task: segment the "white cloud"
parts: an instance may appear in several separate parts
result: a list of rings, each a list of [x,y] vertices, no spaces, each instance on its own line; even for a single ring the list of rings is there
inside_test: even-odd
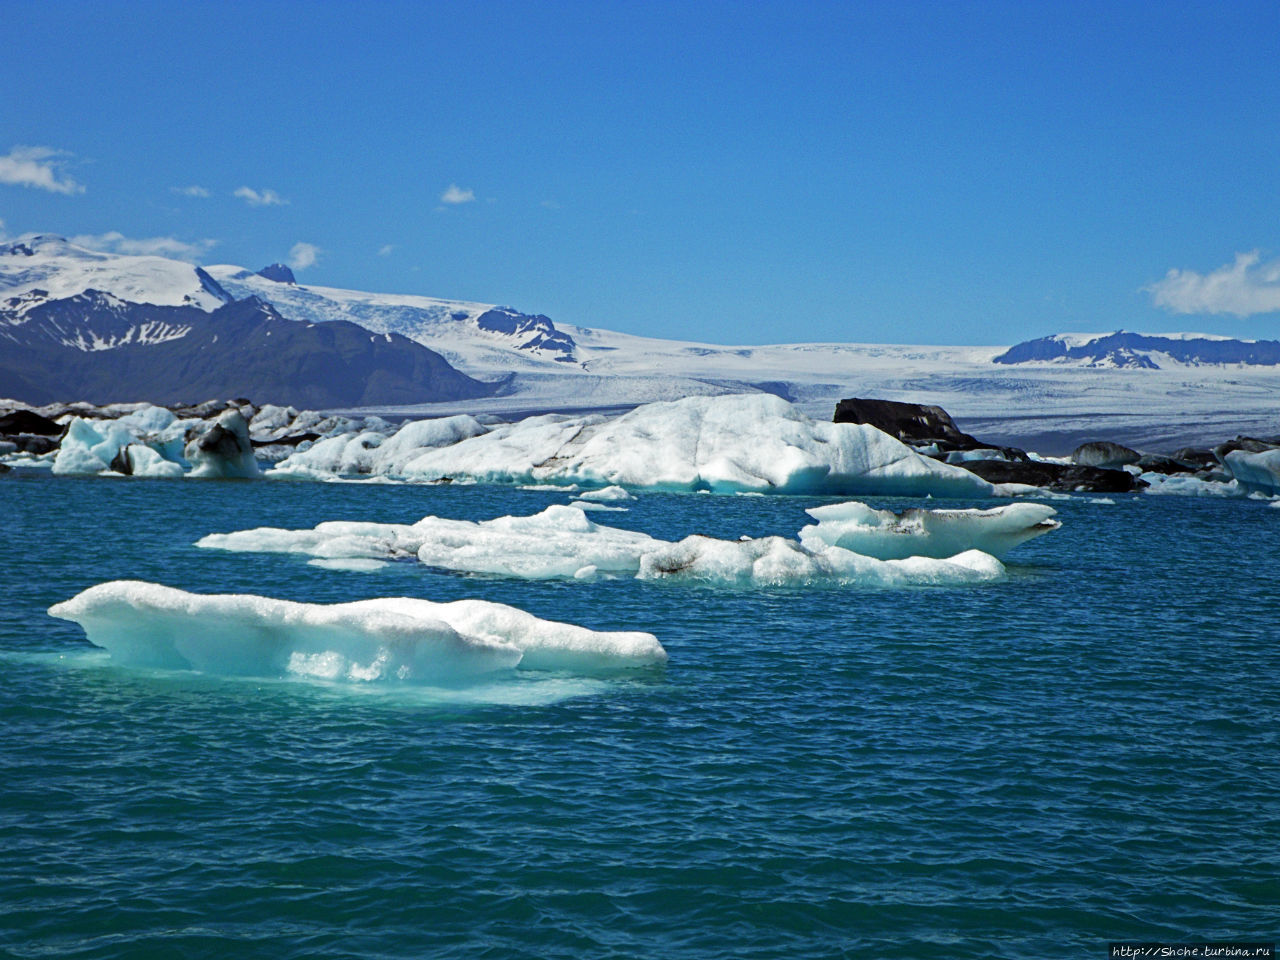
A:
[[[440,198],[441,202],[446,204],[457,205],[472,202],[476,199],[474,191],[470,188],[464,189],[459,187],[455,184],[451,183],[449,187],[443,192]]]
[[[275,190],[265,189],[258,191],[246,186],[242,186],[233,192],[234,197],[244,200],[249,206],[271,206],[286,205],[289,201],[281,197]]]
[[[61,158],[69,156],[66,152],[44,147],[15,146],[7,156],[0,157],[0,183],[11,185],[37,188],[56,193],[69,194],[83,193],[85,188],[69,177],[58,178],[58,168],[64,162]]]
[[[289,254],[289,266],[295,270],[305,269],[315,264],[322,251],[318,246],[309,243],[299,242],[292,247]]]
[[[195,185],[184,187],[174,187],[170,188],[173,193],[184,196],[198,198],[207,198],[211,196],[210,191],[202,186]]]
[[[557,201],[548,199],[541,201],[541,206],[546,209],[553,210],[557,210],[561,209],[561,205]]]
[[[1242,316],[1280,311],[1280,260],[1262,262],[1258,250],[1246,253],[1237,253],[1234,262],[1205,274],[1190,270],[1171,269],[1164,278],[1143,288],[1144,292],[1150,293],[1154,304],[1176,313],[1232,314]]]
[[[186,242],[173,237],[129,238],[117,231],[112,231],[99,235],[80,235],[69,238],[72,243],[93,249],[121,254],[161,256],[184,260],[196,261],[216,245],[217,241],[210,239]]]
[[[389,256],[395,248],[394,245],[386,244],[381,247],[378,251],[378,255],[381,257]],[[0,226],[2,226],[1,222]]]

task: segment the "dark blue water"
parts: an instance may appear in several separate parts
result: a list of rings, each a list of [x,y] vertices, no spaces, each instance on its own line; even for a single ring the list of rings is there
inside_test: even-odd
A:
[[[314,569],[298,558],[195,550],[191,543],[208,532],[346,518],[410,522],[426,514],[475,519],[536,511],[564,496],[499,488],[82,479],[8,475],[0,480],[5,549],[0,554],[0,950],[13,957],[424,957],[491,958],[1104,957],[1106,940],[1274,939],[1280,927],[1280,598],[1280,511],[1259,503],[1144,497],[1057,502],[1065,527],[1014,552],[1007,580],[962,588],[732,591],[636,581],[529,583],[452,575],[405,563],[366,575]],[[201,592],[252,592],[312,602],[390,595],[493,599],[598,629],[645,629],[658,635],[672,657],[666,672],[605,682],[538,677],[512,683],[505,695],[443,701],[417,691],[123,670],[91,648],[76,625],[46,617],[45,608],[98,581],[142,578]],[[812,499],[651,495],[597,520],[662,536],[795,534]]]

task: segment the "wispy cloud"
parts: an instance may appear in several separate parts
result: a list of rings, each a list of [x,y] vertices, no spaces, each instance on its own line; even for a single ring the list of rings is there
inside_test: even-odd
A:
[[[201,186],[194,185],[183,187],[174,187],[170,188],[171,192],[183,196],[198,198],[208,198],[212,195],[209,190]]]
[[[190,242],[183,241],[171,236],[144,238],[130,238],[117,231],[111,231],[100,235],[80,235],[71,237],[70,241],[75,244],[97,250],[129,255],[152,255],[192,261],[196,261],[216,245],[217,240],[207,239]]]
[[[394,245],[390,244],[385,244],[378,251],[378,255],[381,257],[389,256],[395,249]]]
[[[1232,314],[1240,317],[1280,311],[1280,259],[1262,262],[1259,250],[1246,253],[1237,253],[1234,262],[1205,274],[1192,270],[1171,269],[1163,279],[1141,289],[1151,294],[1154,305],[1182,314]]]
[[[14,146],[8,155],[0,157],[0,183],[39,189],[67,195],[83,193],[85,188],[69,177],[64,176],[60,179],[60,167],[70,155],[66,152],[47,147],[31,146]]]
[[[323,251],[318,246],[300,241],[291,248],[289,256],[289,266],[295,270],[305,269],[315,264]]]
[[[561,209],[561,204],[554,200],[549,199],[541,201],[540,206],[549,210],[557,210]]]
[[[233,196],[243,200],[250,206],[275,206],[286,205],[289,201],[280,196],[275,190],[270,189],[256,190],[247,186],[238,187],[233,193]]]
[[[449,187],[442,193],[440,199],[442,203],[454,205],[458,205],[472,202],[476,200],[474,190],[469,188],[460,188],[458,185],[451,183]]]

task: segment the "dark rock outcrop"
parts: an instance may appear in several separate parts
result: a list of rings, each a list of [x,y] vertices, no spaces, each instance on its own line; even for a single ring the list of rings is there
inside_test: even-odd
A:
[[[1146,353],[1157,352],[1185,364],[1238,364],[1274,366],[1280,364],[1280,342],[1272,340],[1246,341],[1232,339],[1176,338],[1118,331],[1073,347],[1056,335],[1018,343],[992,361],[1001,364],[1054,361],[1074,361],[1086,366],[1126,367],[1158,370],[1158,365]]]
[[[22,434],[50,437],[60,436],[64,428],[53,420],[28,409],[17,409],[0,416],[0,435],[11,436]]]
[[[980,460],[956,464],[993,483],[1021,483],[1057,491],[1070,492],[1127,493],[1146,485],[1127,471],[1106,469],[1075,464],[1068,465],[1031,461]]]
[[[942,450],[971,450],[990,446],[959,430],[948,413],[940,406],[866,398],[849,398],[838,401],[833,421],[870,425],[912,446],[922,446],[934,443]]]
[[[1137,463],[1141,457],[1140,453],[1122,445],[1107,441],[1094,441],[1080,445],[1073,451],[1071,458],[1076,464],[1094,467],[1115,468]]]
[[[263,268],[257,272],[257,275],[272,281],[289,284],[296,284],[295,276],[289,267],[280,263],[273,263]]]

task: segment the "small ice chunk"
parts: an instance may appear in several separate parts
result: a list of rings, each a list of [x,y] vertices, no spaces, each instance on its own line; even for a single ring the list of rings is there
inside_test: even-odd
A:
[[[636,498],[622,487],[614,485],[602,489],[587,491],[579,494],[578,500],[588,501],[609,502],[634,500]]]

